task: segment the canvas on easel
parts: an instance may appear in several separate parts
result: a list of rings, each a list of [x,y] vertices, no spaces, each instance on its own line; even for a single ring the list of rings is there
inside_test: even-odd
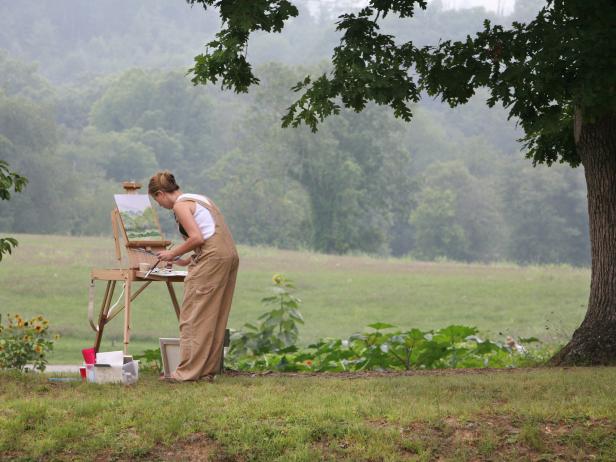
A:
[[[129,241],[164,241],[160,228],[155,211],[151,204],[148,196],[143,194],[116,194],[114,197],[126,235]]]
[[[140,263],[156,264],[158,259],[153,254],[166,249],[171,242],[164,239],[158,218],[147,194],[137,194],[136,191],[140,185],[127,182],[123,185],[128,194],[118,194],[114,195],[117,208],[112,213],[112,223],[116,245],[116,257],[121,261],[121,256],[119,240],[121,232],[125,245],[130,268],[137,269]]]

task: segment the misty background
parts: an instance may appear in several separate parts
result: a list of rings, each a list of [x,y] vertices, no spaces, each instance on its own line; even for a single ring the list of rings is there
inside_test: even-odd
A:
[[[157,169],[171,169],[184,191],[209,195],[221,207],[238,243],[333,253],[366,253],[384,256],[406,256],[426,260],[590,264],[584,171],[560,165],[533,167],[516,140],[523,135],[501,107],[489,109],[482,93],[455,111],[429,97],[413,107],[414,117],[410,124],[395,119],[388,109],[370,105],[361,115],[346,111],[322,124],[316,135],[305,128],[281,130],[279,120],[296,95],[289,89],[306,75],[327,71],[329,58],[339,39],[335,29],[336,16],[361,2],[296,1],[301,15],[288,23],[283,34],[254,34],[247,53],[262,83],[243,95],[220,91],[216,86],[193,86],[187,73],[193,59],[220,27],[216,11],[191,8],[181,0],[146,0],[90,2],[71,0],[20,2],[0,0],[0,158],[30,180],[25,191],[0,204],[0,233],[111,235],[110,216],[113,194],[121,192],[121,180],[146,181]],[[462,7],[478,2],[434,1],[411,20],[387,19],[383,30],[420,45],[435,44],[441,39],[460,39],[481,29],[484,18],[503,24],[532,19],[543,3],[538,0],[494,1],[491,9]],[[164,229],[174,237],[174,225],[168,212],[158,210]]]

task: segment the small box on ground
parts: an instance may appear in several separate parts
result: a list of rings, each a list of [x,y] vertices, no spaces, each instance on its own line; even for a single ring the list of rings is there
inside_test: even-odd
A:
[[[139,371],[139,360],[134,360],[122,365],[114,365],[102,364],[86,365],[86,377],[88,382],[101,384],[110,383],[122,383],[128,385],[136,383],[138,381]]]

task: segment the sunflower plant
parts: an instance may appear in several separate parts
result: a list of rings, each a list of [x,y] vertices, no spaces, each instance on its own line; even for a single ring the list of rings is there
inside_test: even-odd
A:
[[[261,300],[262,304],[271,309],[260,316],[257,324],[246,323],[241,330],[232,332],[230,354],[233,359],[248,355],[253,355],[257,356],[269,353],[286,352],[297,349],[296,345],[299,334],[299,325],[304,324],[304,319],[299,309],[302,301],[292,293],[295,287],[292,281],[281,274],[274,274],[272,281],[273,285],[271,289],[273,294]]]
[[[47,363],[46,354],[53,350],[53,344],[58,336],[51,338],[48,331],[49,321],[40,315],[27,320],[18,314],[12,315],[8,314],[5,325],[0,314],[0,369],[16,369],[22,372],[27,364],[32,364],[35,370],[44,371]]]

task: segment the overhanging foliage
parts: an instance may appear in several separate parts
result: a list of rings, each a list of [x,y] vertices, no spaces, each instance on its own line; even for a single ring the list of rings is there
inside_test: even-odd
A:
[[[616,10],[610,0],[587,2],[580,0],[549,0],[534,20],[526,24],[515,22],[508,28],[485,21],[484,30],[463,41],[445,41],[436,45],[418,48],[411,42],[397,43],[395,37],[381,32],[378,21],[391,13],[405,19],[413,16],[415,7],[426,9],[427,1],[373,0],[360,12],[341,15],[336,28],[343,36],[332,57],[333,70],[316,78],[308,76],[292,88],[301,95],[289,108],[283,119],[283,126],[297,126],[303,122],[315,130],[323,119],[340,111],[341,105],[361,112],[369,101],[392,107],[396,116],[408,121],[412,116],[410,105],[420,99],[422,92],[439,97],[451,106],[466,103],[479,87],[486,87],[490,90],[489,106],[500,103],[509,110],[509,116],[518,119],[525,132],[524,142],[534,163],[566,162],[575,167],[581,162],[575,148],[573,125],[576,115],[589,122],[614,108],[616,101],[613,72],[616,67],[616,43],[612,35],[616,22]],[[254,2],[187,0],[190,4],[219,7],[224,26],[206,52],[198,56],[192,70],[194,83],[216,82],[222,78],[222,86],[244,93],[249,86],[258,82],[246,60],[245,52],[250,34],[257,30],[279,32],[286,20],[298,14],[296,8],[287,1],[258,1]]]

